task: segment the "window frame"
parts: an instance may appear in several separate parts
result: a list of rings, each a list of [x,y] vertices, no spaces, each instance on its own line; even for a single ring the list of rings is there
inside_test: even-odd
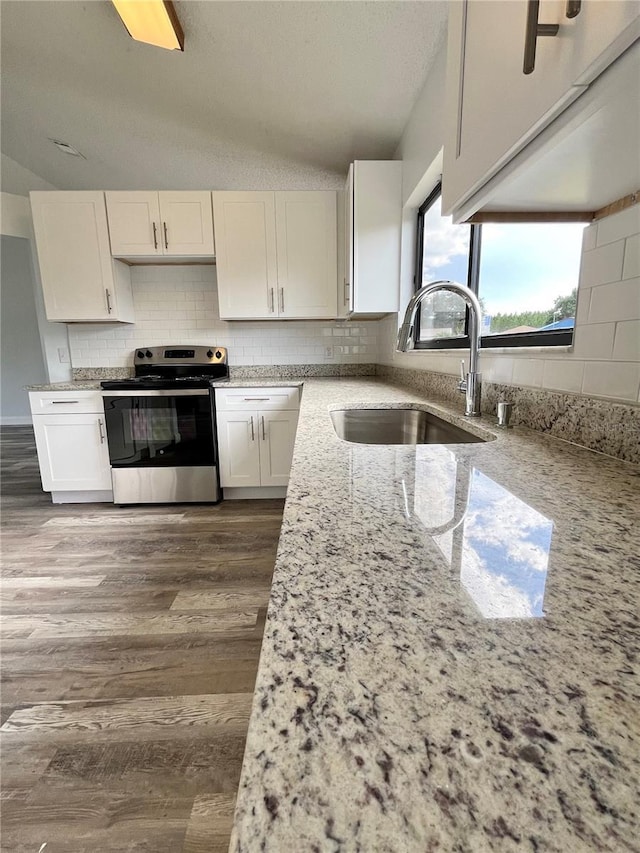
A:
[[[480,337],[480,349],[538,347],[555,347],[572,345],[575,328],[575,323],[573,329],[521,332],[522,333],[486,335]],[[414,285],[414,292],[418,291],[422,285],[422,272],[424,245],[424,219],[427,212],[442,194],[442,183],[440,180],[418,209]],[[470,229],[467,280],[466,284],[480,299],[479,282],[482,235],[482,224],[467,223]],[[467,307],[465,323],[465,335],[456,337],[438,338],[420,341],[420,321],[421,313],[418,309],[415,326],[415,350],[441,350],[469,348],[470,344],[468,332],[469,320],[469,310]]]

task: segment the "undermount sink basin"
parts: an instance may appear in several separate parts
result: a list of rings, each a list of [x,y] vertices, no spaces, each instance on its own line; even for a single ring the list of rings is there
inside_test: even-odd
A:
[[[349,409],[330,412],[335,431],[339,438],[354,443],[391,445],[444,444],[480,442],[484,440],[448,422],[429,412],[411,409]]]

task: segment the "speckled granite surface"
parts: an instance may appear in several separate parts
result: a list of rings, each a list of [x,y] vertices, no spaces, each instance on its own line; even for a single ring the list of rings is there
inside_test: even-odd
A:
[[[38,384],[24,386],[26,391],[70,391],[93,390],[100,390],[100,381],[96,380],[80,380],[76,381]]]
[[[495,412],[498,400],[504,399],[514,404],[511,423],[522,425],[630,462],[640,463],[640,406],[603,400],[585,396],[520,386],[483,382],[482,391],[482,410]],[[457,376],[378,364],[377,373],[380,377],[404,385],[424,394],[435,394],[440,398],[448,400],[461,409],[461,396],[457,390]]]
[[[521,428],[498,432],[491,442],[450,446],[395,447],[352,445],[336,438],[328,409],[356,404],[421,403],[420,395],[373,380],[313,380],[305,382],[292,471],[281,535],[230,851],[285,853],[424,853],[428,851],[638,851],[639,824],[640,730],[638,664],[640,595],[639,468]],[[491,430],[488,418],[474,426]]]
[[[108,380],[128,378],[134,375],[134,371],[133,367],[116,368],[106,367],[101,368],[72,368],[72,376],[75,381]]]
[[[230,375],[234,379],[250,378],[254,379],[265,378],[277,378],[284,376],[296,378],[360,376],[375,376],[377,365],[370,363],[364,364],[315,364],[248,366],[230,364]]]

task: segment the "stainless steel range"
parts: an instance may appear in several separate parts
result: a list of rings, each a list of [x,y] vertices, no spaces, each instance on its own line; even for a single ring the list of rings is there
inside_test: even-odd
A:
[[[222,496],[219,481],[213,385],[228,380],[227,350],[223,347],[210,346],[164,346],[137,349],[134,355],[135,376],[130,379],[102,381],[108,447],[112,471],[114,502],[118,504],[181,502],[218,502]]]

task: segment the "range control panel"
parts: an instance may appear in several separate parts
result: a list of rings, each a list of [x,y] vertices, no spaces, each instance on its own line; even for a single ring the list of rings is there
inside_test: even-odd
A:
[[[135,365],[143,364],[166,365],[196,365],[227,364],[227,352],[226,348],[213,345],[183,347],[181,346],[170,345],[158,347],[140,347],[135,351],[134,360]]]

